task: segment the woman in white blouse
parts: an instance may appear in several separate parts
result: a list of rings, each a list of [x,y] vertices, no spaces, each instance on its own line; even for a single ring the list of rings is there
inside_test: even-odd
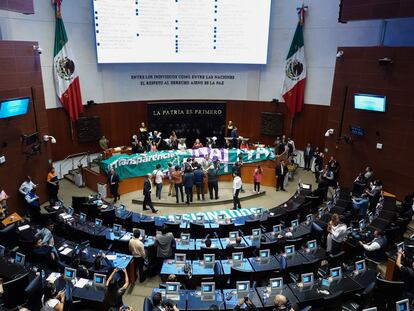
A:
[[[327,232],[328,230],[327,243],[327,252],[330,252],[333,256],[341,251],[341,245],[345,238],[346,238],[347,232],[347,228],[346,224],[342,223],[342,222],[339,215],[335,213],[336,214],[333,214],[331,219],[328,225]]]

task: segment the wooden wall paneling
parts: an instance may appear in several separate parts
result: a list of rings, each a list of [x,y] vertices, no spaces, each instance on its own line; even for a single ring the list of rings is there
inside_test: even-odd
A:
[[[345,55],[359,55],[359,60],[354,57],[340,60],[340,65],[336,65],[331,107],[328,119],[328,127],[339,126],[342,110],[338,108],[343,104],[345,94],[343,90],[348,88],[348,95],[344,112],[342,130],[344,134],[349,134],[349,125],[361,126],[365,131],[365,137],[354,137],[354,143],[350,145],[340,142],[337,149],[335,141],[336,135],[325,140],[330,152],[336,155],[341,165],[341,180],[345,185],[350,186],[357,173],[361,171],[366,165],[371,165],[375,173],[375,178],[383,179],[385,189],[401,198],[412,191],[414,164],[412,160],[414,135],[414,103],[410,89],[411,71],[414,67],[414,60],[410,60],[410,55],[414,54],[414,48],[394,47],[372,47],[368,48],[342,48]],[[353,93],[381,94],[387,96],[387,107],[385,113],[355,110],[353,106]],[[393,59],[393,64],[384,67],[378,64],[378,59],[386,56]],[[359,63],[359,70],[353,73],[348,70]],[[376,149],[376,143],[382,143],[384,147],[382,151]]]
[[[36,119],[40,137],[48,132],[48,125],[44,98],[39,55],[34,53],[32,47],[38,42],[26,42],[0,41],[0,63],[5,65],[0,68],[0,100],[11,98],[27,96],[32,98],[27,115],[0,120],[0,153],[6,157],[6,163],[0,166],[0,182],[11,197],[8,202],[10,212],[16,211],[21,213],[25,202],[23,197],[19,194],[18,189],[25,176],[30,175],[35,182],[39,184],[38,193],[42,202],[47,201],[46,176],[50,166],[48,160],[52,157],[49,144],[41,143],[41,154],[33,155],[29,160],[24,153],[25,147],[21,142],[21,135],[36,132]],[[4,142],[6,147],[1,147]]]

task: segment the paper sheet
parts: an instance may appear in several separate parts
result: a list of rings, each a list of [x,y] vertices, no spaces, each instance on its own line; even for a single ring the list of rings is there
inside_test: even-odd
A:
[[[64,250],[60,252],[62,255],[67,255],[73,250],[70,248],[65,248]]]
[[[30,228],[30,225],[27,224],[19,227],[18,226],[18,230],[21,231],[25,230]]]
[[[48,276],[49,277],[45,280],[50,283],[54,283],[56,280],[57,279],[59,278],[61,274],[59,273],[53,272]]]
[[[106,255],[106,258],[109,260],[113,261],[117,259],[117,255]]]
[[[74,286],[78,288],[82,288],[86,286],[85,285],[90,281],[88,279],[80,278],[76,283]]]

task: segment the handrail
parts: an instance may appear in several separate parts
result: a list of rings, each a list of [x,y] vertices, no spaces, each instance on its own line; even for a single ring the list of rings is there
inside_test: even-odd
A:
[[[74,169],[74,161],[73,159],[77,157],[82,156],[82,157],[78,162],[78,163],[86,156],[88,156],[88,160],[89,158],[89,152],[80,152],[82,153],[71,154],[66,157],[66,158],[61,161],[60,160],[59,171],[59,175],[61,178],[62,174],[62,166],[65,161],[69,159],[72,159],[72,169]],[[89,164],[89,160],[88,161]]]

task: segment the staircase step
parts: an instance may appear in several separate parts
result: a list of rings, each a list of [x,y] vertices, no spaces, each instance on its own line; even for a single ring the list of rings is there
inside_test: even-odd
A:
[[[65,173],[64,178],[72,182],[74,182],[74,175],[70,173],[66,174]]]

